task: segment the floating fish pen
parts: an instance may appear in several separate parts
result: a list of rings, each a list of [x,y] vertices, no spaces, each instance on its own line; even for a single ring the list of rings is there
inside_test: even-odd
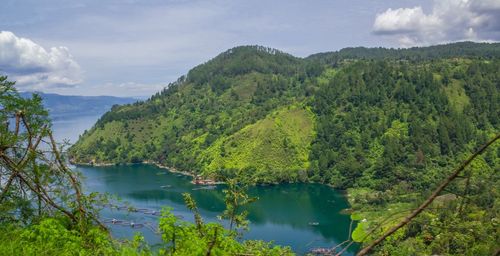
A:
[[[310,254],[317,255],[332,256],[336,254],[336,250],[331,248],[315,248],[310,251]]]
[[[212,190],[217,188],[217,186],[213,185],[209,185],[211,186],[204,186],[191,189],[193,190]]]
[[[122,206],[110,204],[105,204],[103,205],[111,209],[116,209],[116,210],[132,212],[137,213],[141,213],[147,215],[157,216],[161,216],[161,211],[159,210],[144,208],[136,208],[132,206]]]

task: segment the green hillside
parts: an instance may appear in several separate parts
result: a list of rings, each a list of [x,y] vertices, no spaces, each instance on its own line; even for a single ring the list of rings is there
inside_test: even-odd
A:
[[[499,44],[456,43],[456,44],[399,50],[378,48],[348,48],[337,52],[316,54],[302,60],[277,50],[258,46],[246,46],[233,48],[196,67],[147,101],[115,107],[101,118],[70,150],[72,160],[79,163],[123,163],[153,161],[182,170],[206,175],[229,170],[252,169],[252,174],[272,172],[278,174],[264,177],[256,175],[256,182],[271,182],[309,180],[330,183],[343,189],[362,176],[361,169],[376,168],[372,149],[376,146],[384,147],[387,142],[384,132],[394,121],[401,122],[409,131],[407,144],[403,150],[404,161],[397,161],[402,166],[408,166],[411,152],[422,150],[426,158],[448,155],[468,143],[495,130],[497,126],[498,92],[494,74],[500,54]],[[311,110],[310,117],[303,119],[299,112],[273,120],[271,116],[283,113],[282,109],[295,108],[299,104]],[[475,132],[480,134],[455,134],[456,120],[464,120],[461,133]],[[445,146],[437,134],[440,129],[447,132],[450,140]],[[286,128],[279,128],[270,124],[284,121]],[[414,133],[423,129],[429,133],[422,137]],[[319,137],[309,146],[311,135],[317,133]],[[477,111],[487,103],[487,111],[481,114]],[[468,76],[473,69],[480,73],[475,76]],[[481,80],[483,84],[471,83],[471,79]],[[312,125],[317,118],[318,124]]]
[[[187,171],[197,172],[206,169],[200,161],[199,155],[217,141],[221,143],[222,139],[236,133],[247,126],[255,123],[280,108],[293,106],[306,99],[306,90],[303,81],[309,79],[305,71],[297,70],[302,65],[299,59],[278,51],[261,47],[238,47],[222,54],[210,61],[191,70],[186,77],[182,77],[163,91],[151,97],[148,101],[116,107],[102,117],[92,129],[84,134],[71,150],[73,161],[80,162],[113,163],[137,162],[151,160]],[[281,171],[288,171],[287,167]],[[295,71],[297,75],[292,75]]]
[[[352,218],[360,221],[352,236],[358,241],[368,242],[399,220],[419,203],[462,160],[500,131],[500,44],[464,43],[410,49],[350,48],[336,52],[316,54],[306,58],[297,58],[277,50],[256,46],[236,47],[195,68],[146,101],[115,107],[101,118],[70,150],[71,159],[77,163],[123,163],[153,161],[182,170],[214,178],[223,175],[239,175],[257,183],[293,182],[319,182],[347,190],[353,213]],[[415,224],[402,229],[378,251],[382,255],[490,255],[499,243],[498,231],[499,194],[500,147],[497,142],[468,169],[463,176],[447,190],[439,204],[417,218]]]
[[[232,135],[220,138],[216,141],[201,155],[200,162],[206,163],[203,173],[209,176],[213,173],[222,170],[243,170],[257,182],[274,182],[268,177],[276,177],[281,181],[298,181],[300,177],[305,182],[307,175],[305,171],[310,167],[309,156],[310,148],[314,135],[314,117],[311,111],[301,106],[290,106],[272,113],[265,118],[245,127]]]

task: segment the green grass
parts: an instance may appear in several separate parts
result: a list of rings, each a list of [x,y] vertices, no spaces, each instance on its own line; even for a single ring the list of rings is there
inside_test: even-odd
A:
[[[259,74],[254,73],[250,73],[242,76],[238,76],[235,80],[237,81],[233,87],[232,86],[232,90],[228,90],[225,94],[224,96],[227,98],[231,97],[231,91],[238,95],[238,100],[249,102],[254,94],[257,88],[257,83],[259,79]]]
[[[447,96],[449,101],[454,109],[458,112],[461,113],[466,106],[470,104],[470,100],[465,91],[460,81],[453,79],[451,83],[447,86],[443,88]]]
[[[114,121],[107,123],[102,127],[94,127],[90,132],[85,135],[85,139],[79,141],[74,145],[73,150],[81,154],[75,153],[77,157],[82,155],[82,159],[77,159],[80,161],[93,161],[101,163],[111,162],[116,163],[116,158],[110,157],[109,152],[105,148],[107,144],[114,143],[115,147],[113,151],[118,155],[123,151],[128,153],[132,149],[137,152],[141,152],[146,144],[152,144],[158,147],[161,141],[162,132],[166,130],[172,124],[165,118],[160,116],[153,119],[149,118],[145,118],[134,120],[118,121]],[[122,160],[126,162],[127,158]]]
[[[338,70],[336,69],[328,68],[330,69],[326,69],[317,79],[318,85],[321,86],[326,86],[335,75],[337,74]]]
[[[301,106],[294,105],[281,109],[270,114],[264,119],[245,127],[239,131],[232,135],[219,139],[200,156],[202,162],[206,163],[204,174],[210,174],[222,169],[228,170],[233,169],[241,170],[251,168],[256,169],[256,173],[271,172],[275,174],[284,173],[295,173],[301,170],[306,170],[309,166],[309,155],[310,145],[314,136],[314,117],[311,111]]]

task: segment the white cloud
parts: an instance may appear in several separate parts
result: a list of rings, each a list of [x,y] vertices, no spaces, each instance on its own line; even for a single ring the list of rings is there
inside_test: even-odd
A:
[[[61,87],[72,87],[82,82],[82,72],[80,67],[69,52],[66,47],[52,47],[48,50],[28,39],[19,37],[11,32],[5,31],[0,31],[0,74],[5,74],[9,76],[9,80],[15,80],[19,89],[24,90],[38,90],[43,91],[47,89]]]
[[[480,41],[496,41],[500,40],[500,0],[434,0],[431,13],[425,13],[421,6],[417,6],[410,8],[388,9],[384,12],[377,15],[373,25],[373,30],[375,34],[396,37],[401,46],[425,45],[439,43],[467,40]]]

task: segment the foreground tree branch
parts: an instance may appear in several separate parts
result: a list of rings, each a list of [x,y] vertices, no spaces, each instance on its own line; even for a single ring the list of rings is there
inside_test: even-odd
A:
[[[407,224],[429,206],[435,199],[459,174],[478,156],[483,153],[486,149],[500,138],[500,134],[497,134],[494,138],[489,141],[479,149],[458,167],[451,173],[421,205],[411,213],[407,216],[399,223],[390,229],[380,237],[364,248],[358,252],[357,256],[361,256],[366,255],[376,246],[399,229]]]
[[[41,98],[35,94],[31,99],[22,98],[13,87],[14,83],[6,81],[6,77],[0,76],[0,207],[0,221],[7,218],[12,222],[28,223],[37,222],[40,218],[65,215],[82,234],[95,224],[106,230],[105,226],[97,219],[97,212],[92,205],[94,198],[83,194],[80,181],[74,171],[68,168],[61,152],[62,146],[55,141],[50,128],[50,122],[47,111],[43,108]]]

